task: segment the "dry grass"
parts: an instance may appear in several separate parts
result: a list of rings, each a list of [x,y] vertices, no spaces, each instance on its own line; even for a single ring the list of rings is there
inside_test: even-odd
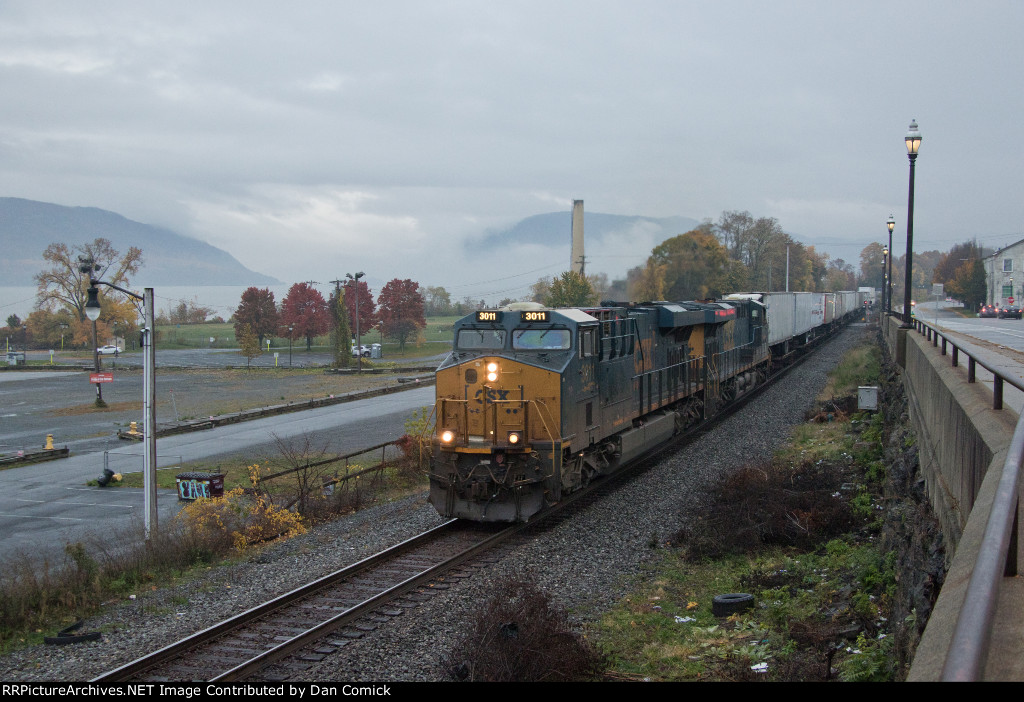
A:
[[[105,407],[97,407],[94,402],[57,409],[51,410],[47,412],[47,416],[73,416],[97,413],[115,412],[142,411],[142,404],[141,400],[137,402],[125,402],[107,403]]]

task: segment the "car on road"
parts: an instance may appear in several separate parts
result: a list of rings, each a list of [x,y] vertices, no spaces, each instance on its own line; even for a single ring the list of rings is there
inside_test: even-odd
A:
[[[989,317],[993,318],[998,316],[998,312],[994,305],[982,305],[979,310],[978,317],[984,318]]]
[[[116,355],[123,350],[115,345],[106,345],[97,348],[96,352],[101,355],[111,354]]]
[[[1021,308],[1013,305],[1001,307],[996,315],[1000,318],[1015,319],[1021,319],[1022,317]]]
[[[367,358],[371,357],[372,350],[370,346],[362,345],[359,352],[357,352],[357,347],[353,344],[351,348],[351,353],[352,357],[356,357],[361,355],[362,357]]]

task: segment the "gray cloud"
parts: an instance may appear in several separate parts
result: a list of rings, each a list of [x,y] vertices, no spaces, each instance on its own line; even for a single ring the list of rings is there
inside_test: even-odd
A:
[[[1024,6],[1011,0],[968,3],[902,2],[568,2],[187,3],[159,6],[146,3],[7,2],[0,6],[0,194],[67,204],[103,207],[137,220],[173,228],[225,248],[247,265],[285,279],[326,278],[353,264],[380,282],[398,276],[449,286],[481,280],[464,293],[478,298],[510,289],[465,252],[463,242],[537,212],[568,210],[574,197],[585,199],[587,211],[716,219],[724,209],[777,217],[785,230],[835,256],[855,262],[862,246],[882,238],[890,211],[905,228],[908,165],[901,139],[911,118],[918,118],[924,138],[917,171],[915,246],[944,249],[971,236],[993,247],[1022,238],[1021,147],[1013,131],[1022,106],[1018,87]],[[564,241],[544,251],[523,247],[501,252],[500,267],[523,289],[536,279],[539,261],[561,271]],[[648,242],[633,241],[601,254],[610,277],[622,276]]]

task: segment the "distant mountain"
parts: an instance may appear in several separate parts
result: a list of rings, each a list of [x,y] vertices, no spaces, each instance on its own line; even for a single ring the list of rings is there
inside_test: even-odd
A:
[[[701,224],[698,220],[677,216],[665,218],[655,218],[639,216],[604,214],[584,211],[584,235],[588,252],[596,246],[605,245],[616,239],[630,239],[642,233],[645,239],[652,239],[657,243],[676,235],[688,232]],[[512,243],[518,244],[563,245],[571,241],[572,216],[570,210],[532,216],[520,221],[509,229],[488,231],[484,237],[475,244],[475,248],[492,250],[497,245]]]
[[[47,267],[41,253],[52,243],[64,243],[71,247],[91,242],[100,237],[108,239],[117,250],[124,253],[132,246],[142,249],[144,266],[132,279],[134,285],[144,281],[147,286],[269,285],[280,283],[276,278],[249,270],[228,253],[204,242],[178,234],[170,230],[133,221],[112,212],[90,207],[70,207],[16,198],[0,198],[0,280],[4,286],[33,286],[33,276]]]

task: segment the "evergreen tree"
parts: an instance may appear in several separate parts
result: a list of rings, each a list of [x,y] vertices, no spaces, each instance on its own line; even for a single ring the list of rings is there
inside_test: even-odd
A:
[[[348,367],[351,362],[351,340],[352,334],[349,324],[349,314],[347,308],[345,290],[339,287],[331,298],[330,304],[333,320],[331,335],[331,343],[333,351],[335,367]]]

